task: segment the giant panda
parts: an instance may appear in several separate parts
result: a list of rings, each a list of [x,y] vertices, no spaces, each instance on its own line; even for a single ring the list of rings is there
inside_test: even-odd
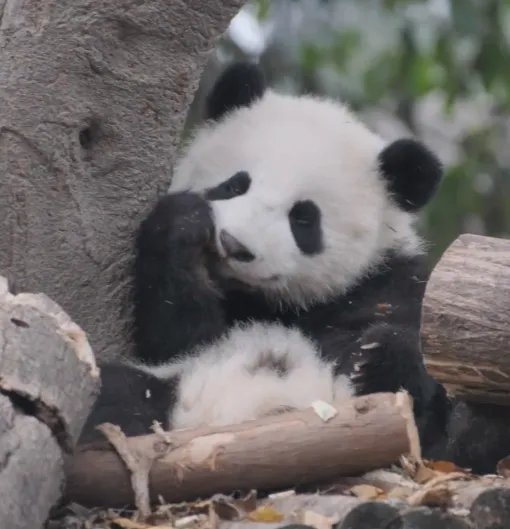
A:
[[[237,63],[224,70],[206,99],[206,120],[189,142],[176,166],[168,193],[160,198],[141,223],[136,236],[133,281],[135,359],[102,365],[102,391],[83,431],[81,443],[100,438],[95,426],[106,421],[118,424],[128,436],[148,433],[155,419],[168,429],[230,424],[309,406],[314,400],[348,399],[355,396],[406,389],[411,395],[424,449],[443,435],[449,404],[443,387],[427,374],[418,343],[421,303],[428,274],[426,248],[415,227],[418,212],[432,199],[442,178],[442,164],[432,152],[413,138],[387,142],[369,129],[341,102],[314,97],[279,94],[268,88],[263,75],[254,63]]]
[[[444,436],[427,450],[427,456],[432,459],[453,461],[459,467],[468,469],[475,474],[493,474],[497,472],[498,461],[510,456],[510,415],[507,406],[492,404],[467,402],[460,399],[453,399],[450,405],[451,411],[448,416],[446,431]]]

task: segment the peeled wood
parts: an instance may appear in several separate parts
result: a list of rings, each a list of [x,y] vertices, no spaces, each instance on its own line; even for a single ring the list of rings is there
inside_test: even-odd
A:
[[[56,304],[42,294],[21,294],[14,296],[8,292],[6,279],[0,277],[0,499],[0,528],[41,528],[50,510],[60,497],[64,472],[64,461],[62,451],[70,450],[76,441],[99,390],[99,373],[85,335]]]
[[[427,286],[423,302],[421,327],[423,352],[428,370],[455,395],[469,401],[510,405],[510,240],[465,234],[459,237],[446,251],[432,273]]]
[[[207,497],[213,493],[255,489],[266,490],[289,487],[322,481],[341,475],[355,474],[395,463],[401,455],[411,453],[416,459],[420,457],[419,439],[412,412],[411,400],[405,392],[395,394],[375,394],[334,404],[338,414],[327,422],[321,419],[312,408],[227,427],[180,430],[170,432],[165,436],[157,434],[126,439],[128,449],[141,461],[150,461],[152,465],[149,476],[150,497],[153,502],[161,495],[168,503]],[[93,443],[79,448],[66,464],[67,487],[66,499],[87,506],[121,506],[135,503],[130,474],[115,449],[108,443]]]

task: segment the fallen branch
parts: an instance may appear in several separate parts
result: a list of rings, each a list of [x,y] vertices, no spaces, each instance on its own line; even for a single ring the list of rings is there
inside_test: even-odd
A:
[[[420,450],[418,436],[412,413],[411,400],[405,392],[395,394],[375,394],[335,404],[337,414],[326,422],[311,408],[228,427],[179,430],[170,433],[170,442],[159,433],[127,439],[123,451],[130,450],[130,461],[150,461],[153,465],[139,465],[139,472],[150,467],[149,484],[151,501],[161,496],[166,502],[177,502],[208,496],[215,493],[254,489],[269,490],[324,481],[337,476],[354,474],[392,464],[404,453],[420,459]],[[143,479],[136,479],[132,476],[133,466],[125,464],[112,444],[106,442],[89,444],[79,448],[66,462],[67,489],[66,499],[87,506],[103,506],[114,507],[134,504],[134,497],[131,482],[143,483]]]
[[[6,280],[0,277],[0,462],[0,495],[2,502],[0,513],[0,528],[41,527],[48,515],[50,509],[60,497],[64,463],[62,451],[70,451],[75,443],[97,394],[99,387],[99,374],[85,335],[56,304],[42,294],[21,294],[14,296],[9,293]]]
[[[461,235],[447,250],[433,271],[427,286],[423,302],[421,330],[424,357],[429,372],[447,387],[453,394],[468,401],[505,404],[510,405],[510,297],[510,240],[470,235]]]

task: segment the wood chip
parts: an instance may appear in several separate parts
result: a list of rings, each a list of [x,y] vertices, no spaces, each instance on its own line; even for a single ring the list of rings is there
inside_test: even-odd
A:
[[[312,407],[316,413],[322,420],[326,422],[336,416],[338,412],[335,408],[326,402],[321,400],[317,400],[312,403]]]
[[[135,455],[130,449],[125,435],[119,427],[110,423],[104,423],[97,427],[105,436],[115,449],[122,460],[130,472],[131,476],[131,483],[135,499],[135,504],[143,520],[151,514],[149,494],[149,473],[153,460],[144,454]]]

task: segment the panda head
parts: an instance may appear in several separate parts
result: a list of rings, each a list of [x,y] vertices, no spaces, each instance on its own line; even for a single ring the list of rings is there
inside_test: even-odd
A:
[[[341,103],[314,97],[282,95],[267,89],[263,76],[255,64],[240,63],[229,67],[220,77],[207,98],[207,122],[193,137],[176,167],[170,191],[190,190],[204,194],[212,206],[215,225],[215,244],[220,257],[222,275],[261,291],[279,301],[285,301],[302,306],[343,293],[380,265],[390,252],[410,257],[422,252],[422,244],[413,226],[417,212],[431,200],[441,179],[442,169],[440,162],[428,149],[413,139],[401,139],[388,144],[364,125]]]

